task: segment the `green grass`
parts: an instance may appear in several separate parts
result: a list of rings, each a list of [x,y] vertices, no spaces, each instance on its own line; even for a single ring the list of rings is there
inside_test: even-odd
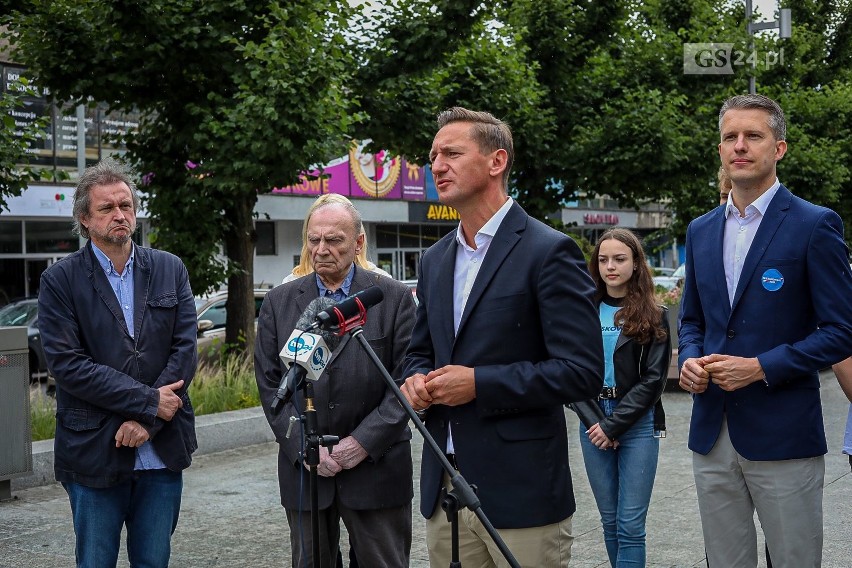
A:
[[[252,407],[260,405],[260,401],[251,360],[244,357],[229,357],[220,364],[211,365],[203,364],[199,365],[196,375],[190,386],[189,394],[196,416]],[[55,431],[55,400],[40,393],[31,399],[31,418],[32,440],[36,441],[53,438]]]
[[[55,430],[55,403],[54,399],[46,395],[40,390],[30,399],[31,429],[32,440],[35,441],[53,438]]]
[[[230,356],[224,359],[223,364],[201,364],[190,387],[189,393],[196,415],[209,414],[252,407],[261,405],[254,373],[253,362],[245,357]]]

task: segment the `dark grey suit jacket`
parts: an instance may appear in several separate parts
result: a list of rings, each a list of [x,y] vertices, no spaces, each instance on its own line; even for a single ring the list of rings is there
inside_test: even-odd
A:
[[[413,496],[410,442],[411,435],[406,414],[357,340],[345,335],[321,377],[313,386],[320,435],[353,436],[369,453],[368,458],[353,469],[342,471],[332,478],[319,477],[319,508],[324,509],[330,506],[336,493],[345,506],[358,510],[397,507],[409,503]],[[308,473],[301,463],[302,437],[299,425],[294,426],[289,439],[285,437],[291,416],[298,416],[305,408],[305,400],[300,390],[290,403],[274,414],[269,410],[284,371],[279,355],[300,316],[319,293],[313,273],[302,278],[280,285],[268,293],[260,311],[255,352],[255,371],[263,408],[279,444],[279,479],[282,505],[289,509],[310,510]],[[371,286],[381,287],[385,300],[369,310],[363,330],[366,339],[395,380],[400,380],[402,360],[409,342],[414,321],[414,303],[409,288],[401,283],[356,267],[349,295]]]

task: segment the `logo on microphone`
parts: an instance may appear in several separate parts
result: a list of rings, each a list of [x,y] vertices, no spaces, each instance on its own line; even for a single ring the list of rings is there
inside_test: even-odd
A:
[[[301,336],[293,338],[288,344],[287,347],[289,357],[297,357],[309,353],[314,347],[316,343],[316,336],[310,334],[306,334]]]
[[[310,365],[312,370],[317,372],[321,372],[325,367],[327,363],[328,357],[327,351],[320,345],[316,350],[311,357],[310,361]]]

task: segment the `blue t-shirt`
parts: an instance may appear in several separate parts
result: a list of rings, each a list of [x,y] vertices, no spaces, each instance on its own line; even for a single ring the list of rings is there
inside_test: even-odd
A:
[[[604,386],[608,387],[612,387],[616,386],[614,370],[613,358],[617,342],[621,332],[622,326],[615,324],[614,317],[616,312],[621,308],[619,300],[607,297],[599,303],[599,315],[603,342],[605,367],[604,380]]]

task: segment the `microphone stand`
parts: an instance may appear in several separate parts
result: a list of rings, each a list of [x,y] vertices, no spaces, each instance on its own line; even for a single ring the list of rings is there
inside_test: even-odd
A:
[[[299,420],[303,423],[304,427],[305,450],[302,459],[303,463],[309,467],[309,488],[311,513],[312,554],[314,568],[321,566],[320,536],[318,500],[318,480],[317,467],[320,462],[319,446],[325,446],[330,449],[339,442],[339,436],[323,435],[318,435],[318,426],[317,413],[314,403],[314,392],[313,381],[305,379],[305,373],[295,376],[296,385],[291,385],[287,392],[279,398],[278,394],[270,407],[274,413],[279,403],[287,404],[298,387],[302,390],[305,400],[305,409]],[[291,417],[291,422],[286,437],[290,438],[290,430],[297,418]]]
[[[419,417],[407,401],[397,385],[363,335],[363,328],[359,325],[349,328],[350,335],[358,341],[401,405],[430,449],[437,458],[448,475],[453,488],[446,495],[441,504],[446,513],[451,524],[452,534],[452,553],[451,568],[461,567],[458,557],[458,511],[464,508],[470,509],[480,521],[504,557],[512,568],[520,568],[520,565],[482,510],[474,489],[450,463]]]
[[[319,446],[326,446],[330,450],[332,446],[339,442],[339,437],[327,435],[323,436],[318,435],[317,413],[313,401],[313,382],[309,380],[304,380],[301,385],[306,403],[303,418],[305,426],[305,452],[302,462],[309,466],[310,480],[311,521],[313,557],[313,564],[315,568],[321,565],[320,539],[318,497],[318,480],[317,467],[320,462]]]

